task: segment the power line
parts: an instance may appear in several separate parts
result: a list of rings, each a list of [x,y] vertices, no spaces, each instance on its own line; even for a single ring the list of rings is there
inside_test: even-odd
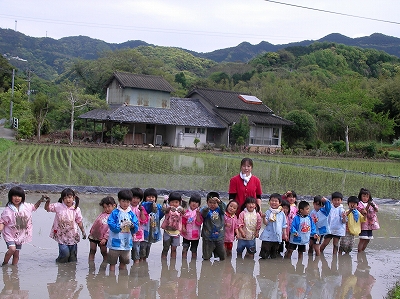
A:
[[[326,10],[309,7],[303,6],[287,3],[270,0],[266,0],[264,1],[269,2],[284,5],[294,7],[311,10],[316,11],[333,14],[357,18],[382,22],[400,25],[400,22],[391,21],[367,17],[360,16],[343,13]]]

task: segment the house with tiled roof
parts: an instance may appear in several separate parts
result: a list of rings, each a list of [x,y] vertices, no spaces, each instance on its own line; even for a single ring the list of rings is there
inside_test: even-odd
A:
[[[113,126],[118,125],[128,127],[128,133],[124,138],[124,144],[131,145],[151,144],[156,145],[167,145],[177,147],[195,147],[194,140],[199,139],[198,147],[210,144],[229,146],[232,126],[239,121],[242,115],[246,115],[251,126],[250,137],[247,143],[251,149],[263,147],[274,150],[280,148],[282,127],[293,123],[276,115],[256,97],[229,91],[198,88],[190,92],[186,98],[171,98],[172,87],[165,79],[159,76],[150,76],[119,72],[115,72],[106,84],[108,109],[95,109],[84,114],[79,117],[93,123],[93,129],[99,122],[102,128],[100,142],[105,142],[105,132],[112,130]]]
[[[80,116],[81,119],[94,123],[93,128],[100,123],[102,128],[100,132],[95,133],[99,136],[100,142],[105,142],[106,138],[105,132],[112,130],[113,125],[121,125],[128,128],[128,133],[124,138],[124,144],[133,145],[151,144],[156,145],[168,145],[176,147],[194,147],[194,139],[199,138],[198,147],[206,144],[207,129],[225,130],[225,128],[219,118],[206,109],[197,99],[171,98],[171,92],[175,90],[165,79],[159,76],[142,75],[120,72],[115,72],[106,84],[106,101],[109,107],[108,109],[98,109],[92,110]]]
[[[220,137],[220,140],[215,140],[216,143],[229,143],[231,129],[234,124],[239,122],[242,115],[247,116],[250,126],[250,136],[246,143],[252,150],[266,148],[272,151],[281,148],[282,127],[293,125],[293,123],[285,119],[274,114],[272,110],[256,97],[232,91],[201,88],[196,88],[187,95],[188,98],[197,99],[211,112],[219,118],[224,124],[226,129]]]

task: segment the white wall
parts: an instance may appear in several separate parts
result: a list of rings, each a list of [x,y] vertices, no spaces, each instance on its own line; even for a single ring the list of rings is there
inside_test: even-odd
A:
[[[176,129],[175,142],[175,146],[178,147],[180,135],[179,134],[181,131],[183,134],[181,142],[181,147],[195,148],[194,140],[196,137],[201,140],[200,141],[197,146],[197,148],[202,148],[206,143],[206,137],[207,129],[205,129],[205,133],[203,134],[196,133],[192,134],[188,133],[184,133],[185,131],[185,127],[181,126],[177,126]]]

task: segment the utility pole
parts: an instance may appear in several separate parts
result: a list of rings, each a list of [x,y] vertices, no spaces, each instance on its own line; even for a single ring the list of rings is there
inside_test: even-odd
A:
[[[28,83],[28,102],[30,101],[31,87],[30,88],[31,82],[31,74],[32,70],[31,72],[30,68],[27,69],[28,77],[27,79]]]
[[[14,83],[15,73],[15,69],[13,69],[12,74],[12,97],[10,103],[10,123],[12,126],[13,118],[12,116],[13,112],[13,108],[14,92]]]

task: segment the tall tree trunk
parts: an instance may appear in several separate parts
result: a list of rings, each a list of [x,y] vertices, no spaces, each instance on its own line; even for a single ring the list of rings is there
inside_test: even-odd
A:
[[[349,152],[349,128],[350,127],[346,126],[345,133],[345,138],[346,148],[346,152]]]

